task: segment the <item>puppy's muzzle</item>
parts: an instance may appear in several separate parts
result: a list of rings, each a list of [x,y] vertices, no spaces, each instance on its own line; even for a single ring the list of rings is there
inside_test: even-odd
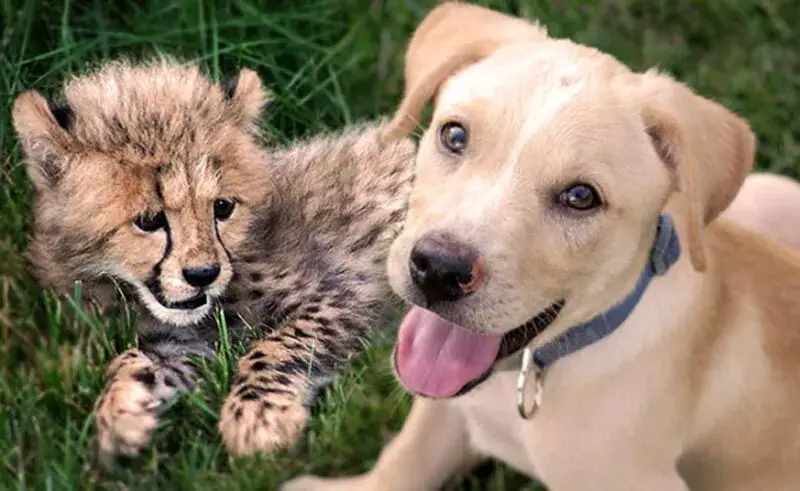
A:
[[[484,262],[475,248],[456,239],[448,234],[440,232],[432,232],[419,239],[412,249],[409,260],[409,270],[411,279],[420,290],[429,305],[443,301],[455,301],[465,297],[477,290],[485,281],[486,272]]]

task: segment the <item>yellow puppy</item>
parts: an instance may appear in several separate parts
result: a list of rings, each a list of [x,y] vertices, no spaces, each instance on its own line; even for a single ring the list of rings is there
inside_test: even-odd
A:
[[[717,216],[730,205],[752,168],[755,138],[748,124],[735,114],[655,69],[637,74],[606,53],[565,40],[549,38],[541,26],[468,4],[446,3],[431,11],[413,35],[406,57],[406,95],[393,121],[392,135],[404,135],[414,127],[426,102],[435,97],[433,120],[418,146],[416,182],[404,231],[393,243],[387,268],[394,290],[413,305],[400,327],[393,361],[405,388],[418,395],[406,424],[370,472],[360,477],[330,480],[304,477],[285,486],[289,490],[433,490],[464,465],[486,456],[499,459],[544,483],[550,491],[786,491],[800,489],[800,257],[788,248]],[[749,203],[731,210],[732,217],[750,225],[760,212]]]

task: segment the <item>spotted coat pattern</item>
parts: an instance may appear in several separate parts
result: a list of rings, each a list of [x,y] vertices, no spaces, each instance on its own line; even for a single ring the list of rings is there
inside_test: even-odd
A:
[[[307,406],[319,387],[332,379],[350,357],[360,352],[371,330],[380,326],[389,302],[383,261],[404,220],[413,173],[413,145],[410,140],[383,143],[381,121],[280,146],[265,146],[255,123],[269,97],[254,72],[244,69],[231,82],[219,84],[208,80],[196,67],[165,59],[143,64],[113,63],[66,83],[62,99],[48,100],[31,90],[16,99],[12,117],[35,189],[34,230],[28,249],[34,273],[44,285],[66,293],[78,279],[100,307],[114,303],[118,289],[138,300],[139,326],[137,346],[118,355],[106,369],[106,386],[96,403],[96,428],[101,458],[108,462],[119,454],[136,455],[147,446],[165,404],[180,391],[196,387],[195,355],[214,359],[219,333],[214,313],[224,315],[231,341],[245,341],[250,348],[239,360],[231,390],[221,410],[219,428],[229,452],[238,455],[282,449],[296,441],[308,418]],[[204,291],[211,308],[194,317],[161,306],[191,288],[180,281],[180,271],[201,255],[221,262],[220,279]],[[237,196],[237,210],[231,218],[204,215],[222,192]],[[156,217],[158,209],[170,216],[157,231],[144,233],[136,217]]]

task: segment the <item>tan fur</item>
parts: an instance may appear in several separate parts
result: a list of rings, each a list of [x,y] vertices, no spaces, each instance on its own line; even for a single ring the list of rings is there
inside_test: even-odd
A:
[[[220,195],[241,197],[235,215],[219,228],[227,247],[235,248],[244,237],[251,206],[263,200],[271,177],[257,157],[262,151],[250,136],[256,131],[254,116],[268,98],[254,73],[245,69],[239,76],[238,95],[228,104],[219,88],[208,81],[196,67],[163,62],[134,67],[122,62],[106,64],[101,71],[68,82],[63,91],[64,102],[70,107],[72,123],[69,133],[58,125],[51,114],[46,100],[33,90],[18,96],[13,109],[14,124],[29,158],[29,174],[37,188],[35,211],[38,226],[29,250],[32,262],[41,280],[61,290],[69,289],[76,273],[89,278],[108,273],[140,286],[164,254],[166,235],[144,234],[129,225],[130,217],[160,209],[159,195],[164,197],[163,207],[170,215],[170,226],[176,248],[161,265],[160,283],[166,301],[182,301],[198,292],[181,281],[181,269],[219,261],[223,270],[212,289],[215,294],[224,290],[233,275],[230,263],[211,227],[195,228],[206,221],[197,221]],[[163,322],[181,322],[151,299],[146,288],[136,288]],[[175,97],[173,86],[183,87],[179,97]],[[197,317],[207,314],[207,309],[192,314]],[[103,267],[112,265],[114,271],[102,271]],[[54,240],[60,241],[59,247],[51,247]]]
[[[137,350],[127,350],[115,359],[106,370],[107,385],[98,400],[96,411],[96,423],[98,428],[99,446],[103,449],[116,449],[120,453],[127,455],[135,455],[139,449],[145,446],[158,423],[154,409],[160,406],[172,395],[165,385],[156,383],[156,378],[164,378],[164,371],[156,371],[154,362]],[[100,455],[105,461],[106,466],[110,464],[111,452],[105,452]]]
[[[800,249],[800,183],[781,175],[766,173],[754,173],[747,177],[743,186],[733,203],[722,213],[721,217],[738,223],[746,228],[796,249]]]
[[[36,191],[33,234],[28,250],[38,280],[62,294],[70,291],[74,281],[82,281],[90,300],[105,309],[122,290],[140,314],[138,347],[121,354],[112,363],[96,411],[99,448],[104,462],[119,454],[135,455],[145,447],[166,402],[179,391],[196,387],[193,355],[213,357],[219,333],[213,312],[223,314],[231,344],[250,342],[250,351],[241,359],[218,426],[229,451],[234,455],[268,452],[291,445],[298,439],[306,421],[308,403],[354,353],[359,353],[369,332],[381,324],[389,291],[383,261],[404,220],[413,172],[413,145],[410,140],[381,143],[382,123],[367,124],[278,148],[262,148],[257,121],[268,96],[255,72],[243,68],[230,82],[213,83],[196,67],[167,59],[138,64],[111,62],[65,83],[60,101],[49,101],[33,90],[19,95],[14,104],[13,119]],[[219,274],[207,285],[192,284],[185,270],[202,268],[219,263]],[[219,200],[235,203],[231,216],[217,214]],[[165,223],[152,230],[147,223]]]
[[[480,12],[469,9],[462,10],[457,19],[446,9],[435,9],[425,18],[416,31],[407,49],[405,61],[406,95],[387,129],[387,138],[408,132],[419,123],[419,118],[425,104],[437,92],[442,81],[461,68],[483,58],[506,43],[524,40],[533,41],[546,38],[546,31],[531,29],[529,24],[521,20],[509,20],[506,16],[493,12]],[[425,47],[432,42],[437,42],[438,50],[429,50]],[[451,32],[450,36],[442,37],[438,32]]]
[[[432,94],[438,90],[432,121],[419,146],[416,178],[405,228],[392,247],[387,265],[393,290],[412,303],[421,304],[425,299],[408,274],[410,250],[420,237],[434,231],[450,234],[479,251],[488,272],[482,289],[457,301],[433,303],[426,308],[467,329],[502,334],[517,328],[560,297],[567,302],[553,323],[529,345],[535,348],[613,306],[632,290],[652,246],[656,219],[661,212],[673,216],[684,253],[668,272],[654,279],[631,314],[613,334],[559,360],[545,372],[541,407],[528,421],[516,414],[514,359],[499,361],[498,371],[467,394],[452,399],[416,400],[410,418],[370,472],[359,477],[335,479],[303,477],[285,484],[283,490],[437,490],[456,469],[478,455],[496,458],[541,481],[550,491],[794,490],[800,480],[800,303],[800,254],[718,215],[730,205],[752,167],[755,139],[745,120],[656,70],[636,74],[608,55],[566,40],[546,39],[540,27],[468,4],[449,2],[431,11],[409,44],[406,95],[387,135],[404,135]],[[557,194],[577,181],[595,186],[604,205],[592,212],[575,216],[557,203]],[[443,151],[438,128],[451,120],[468,127],[468,145],[461,156]],[[763,212],[758,204],[734,205],[732,219],[742,222]],[[789,202],[762,210],[790,210]],[[800,214],[798,202],[785,216]]]

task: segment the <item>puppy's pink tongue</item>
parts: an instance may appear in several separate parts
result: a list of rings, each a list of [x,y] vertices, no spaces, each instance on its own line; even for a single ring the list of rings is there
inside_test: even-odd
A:
[[[442,398],[456,395],[466,384],[484,374],[493,364],[499,351],[502,335],[484,335],[472,332],[445,320],[430,311],[414,306],[405,316],[399,329],[395,357],[398,375],[405,386],[416,393],[432,397]]]

